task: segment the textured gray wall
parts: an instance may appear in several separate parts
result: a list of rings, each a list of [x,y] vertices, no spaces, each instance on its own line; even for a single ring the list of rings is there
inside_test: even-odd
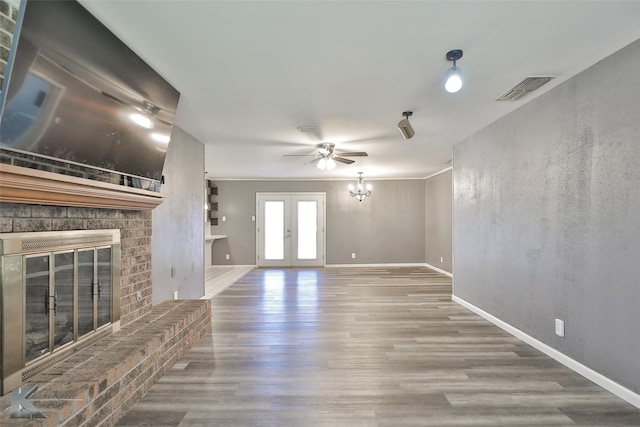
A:
[[[168,196],[163,203],[153,210],[152,258],[153,268],[153,305],[173,298],[173,292],[177,290],[180,299],[191,299],[204,296],[204,145],[175,125],[163,172],[166,179],[161,191]],[[173,267],[174,277],[170,276]]]
[[[449,170],[429,178],[425,182],[425,259],[426,263],[450,273],[452,272],[452,171]]]
[[[640,290],[638,268],[640,257],[640,86],[637,79],[640,66],[640,44],[639,40],[469,138],[454,148],[454,294],[488,312],[635,392],[640,392],[640,372],[638,361],[640,350]],[[554,336],[554,318],[566,321],[566,338]]]
[[[405,180],[367,181],[365,176],[365,183],[373,184],[373,196],[360,203],[348,194],[347,186],[357,181],[296,181],[215,181],[218,187],[219,217],[226,216],[227,221],[211,228],[211,234],[226,234],[229,238],[213,243],[213,264],[255,265],[255,223],[251,221],[251,216],[256,214],[255,204],[256,192],[326,192],[326,246],[327,264],[423,263],[425,258],[424,251],[424,180]],[[350,258],[352,251],[356,253],[357,259]],[[225,260],[225,254],[230,254],[230,260]]]

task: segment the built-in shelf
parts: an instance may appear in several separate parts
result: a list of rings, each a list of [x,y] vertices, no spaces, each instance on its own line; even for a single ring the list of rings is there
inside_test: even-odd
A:
[[[213,247],[216,240],[225,239],[227,238],[227,235],[205,235],[205,264],[207,268],[212,267],[213,257]]]
[[[132,210],[147,210],[155,208],[164,201],[165,196],[161,193],[103,182],[5,164],[0,164],[0,202],[47,205],[102,208]]]
[[[218,192],[218,188],[212,181],[207,179],[206,181],[207,193],[207,203],[209,207],[208,212],[208,219],[211,225],[216,226],[218,225],[218,204],[217,200]]]
[[[227,238],[227,235],[208,235],[206,236],[205,237],[205,241],[208,242],[212,242],[216,240],[223,239]]]

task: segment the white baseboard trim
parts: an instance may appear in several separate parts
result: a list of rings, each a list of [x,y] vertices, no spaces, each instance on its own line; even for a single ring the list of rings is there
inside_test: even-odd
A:
[[[434,266],[427,263],[424,264],[424,265],[429,268],[434,270],[449,277],[453,278],[453,274],[451,273]]]
[[[459,297],[452,295],[452,300],[489,321],[509,333],[530,345],[600,386],[636,407],[640,408],[640,395],[632,391],[564,354],[490,314]]]
[[[398,267],[424,267],[427,265],[424,263],[381,263],[379,264],[325,264],[325,267],[330,268],[341,268],[356,267],[375,268]]]
[[[227,268],[231,267],[236,268],[257,268],[257,266],[255,265],[235,265],[230,264],[226,265],[210,265],[205,268],[205,270],[216,268]]]

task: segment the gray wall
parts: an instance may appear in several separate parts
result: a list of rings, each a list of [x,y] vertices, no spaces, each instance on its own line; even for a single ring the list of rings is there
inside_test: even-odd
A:
[[[357,201],[348,194],[347,184],[355,184],[356,178],[352,181],[213,181],[218,185],[219,218],[226,215],[227,221],[211,227],[211,234],[226,234],[229,238],[213,243],[213,264],[255,265],[255,223],[251,221],[251,216],[256,214],[255,201],[257,192],[326,192],[326,244],[327,264],[423,263],[425,258],[424,245],[424,217],[425,199],[424,180],[404,180],[370,181],[365,178],[365,183],[373,184],[373,195],[362,202]],[[357,259],[351,259],[351,252],[356,252]],[[230,260],[225,260],[225,254],[230,254]]]
[[[640,393],[640,370],[637,363],[640,350],[640,291],[638,267],[640,259],[640,89],[637,76],[640,69],[640,44],[639,40],[462,142],[454,148],[454,213],[453,217],[454,267],[454,294],[636,392]],[[554,335],[554,318],[566,321],[566,335],[564,339]]]
[[[172,137],[163,171],[165,182],[161,190],[167,197],[164,202],[153,211],[152,257],[153,267],[153,305],[173,298],[173,292],[177,290],[179,299],[199,298],[204,295],[204,145],[181,129],[174,125]],[[174,277],[170,274],[174,268]]]
[[[452,171],[449,170],[426,179],[425,184],[425,262],[430,265],[451,273],[452,271]]]

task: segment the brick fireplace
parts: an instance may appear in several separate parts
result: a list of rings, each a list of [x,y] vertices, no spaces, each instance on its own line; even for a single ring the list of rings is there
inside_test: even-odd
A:
[[[120,237],[120,329],[59,363],[35,375],[28,382],[39,386],[38,391],[29,399],[48,417],[37,421],[10,417],[11,395],[0,396],[0,424],[10,426],[44,426],[62,425],[107,427],[112,425],[196,342],[211,328],[210,302],[201,300],[164,301],[152,307],[152,268],[151,257],[152,211],[166,196],[157,192],[115,184],[118,180],[103,181],[4,163],[0,158],[0,233],[56,232],[70,230],[118,230]]]
[[[121,259],[120,302],[121,322],[123,326],[150,311],[151,307],[152,286],[151,279],[152,270],[151,259],[151,233],[152,227],[150,210],[139,211],[74,207],[51,206],[10,203],[0,203],[0,233],[75,230],[119,229],[121,241]],[[142,299],[137,301],[137,292],[141,293]]]
[[[77,235],[78,232],[115,230],[118,236],[117,260],[113,260],[119,271],[113,275],[113,304],[118,314],[113,327],[115,331],[141,317],[152,310],[152,269],[151,258],[152,208],[162,201],[162,196],[157,193],[107,182],[0,163],[0,233],[9,240],[13,234],[4,233],[28,233],[33,238],[48,233]],[[23,381],[47,367],[64,360],[71,352],[68,345],[53,351],[54,343],[42,349],[44,357],[37,357],[29,367],[24,366],[25,361],[4,357],[1,370],[4,385],[14,387],[20,384],[16,377],[22,372]],[[1,347],[16,347],[14,333],[0,331]],[[75,349],[81,329],[78,325],[74,331],[75,337],[71,350]],[[91,344],[91,339],[85,339],[78,349]],[[35,297],[34,302],[40,306],[42,301]],[[46,308],[57,304],[47,301]],[[27,350],[26,362],[32,360]],[[95,335],[104,336],[104,327],[100,333]],[[15,314],[25,321],[23,314]],[[52,313],[48,318],[57,319]]]

